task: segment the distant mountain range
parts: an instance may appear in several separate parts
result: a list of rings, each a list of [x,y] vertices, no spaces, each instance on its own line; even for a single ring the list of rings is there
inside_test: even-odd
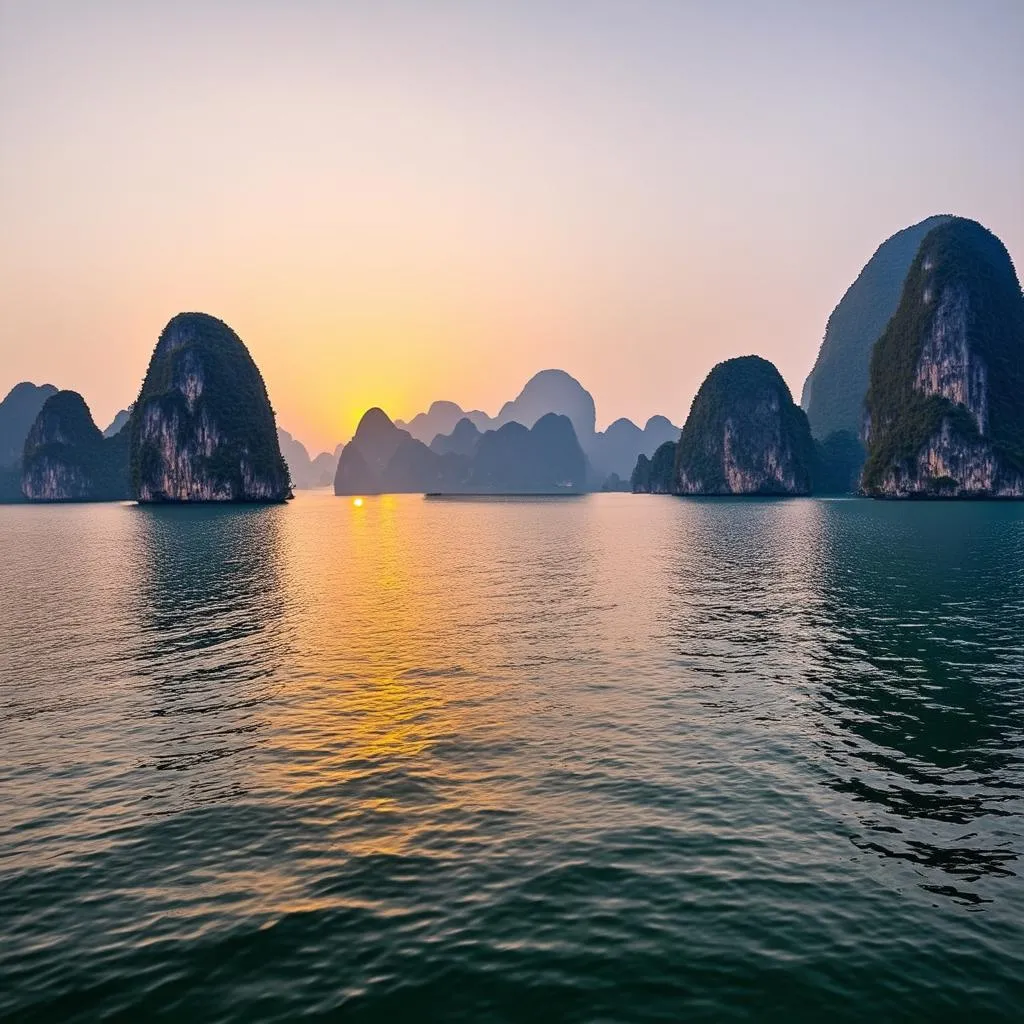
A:
[[[334,486],[336,494],[409,491],[560,493],[623,488],[681,494],[745,494],[867,493],[885,497],[1024,497],[1024,297],[1009,254],[997,237],[974,221],[942,214],[894,234],[879,247],[832,313],[799,410],[775,367],[755,355],[720,363],[705,379],[682,431],[664,416],[653,416],[642,428],[624,418],[597,432],[594,398],[565,370],[549,369],[536,374],[494,417],[441,400],[406,424],[392,422],[380,408],[366,412],[351,443],[313,457],[288,431],[277,429],[261,375],[241,340],[223,322],[201,313],[179,314],[165,327],[147,372],[138,406],[120,411],[102,435],[79,394],[22,381],[0,403],[0,500],[88,500],[132,495],[142,501],[283,501],[290,496],[289,478],[298,487]]]
[[[339,456],[343,445],[338,445],[333,454],[324,451],[311,459],[305,446],[287,431],[278,427],[277,432],[281,452],[288,466],[293,484],[296,488],[305,489],[332,486]]]
[[[627,480],[640,454],[651,455],[664,441],[677,439],[681,429],[664,416],[652,416],[642,428],[625,418],[614,421],[605,432],[596,431],[596,409],[592,395],[569,373],[558,369],[547,369],[535,374],[525,385],[515,399],[506,402],[494,418],[478,410],[464,411],[455,402],[435,401],[426,413],[420,413],[407,423],[397,420],[394,426],[408,431],[411,436],[429,445],[440,435],[450,435],[460,420],[467,419],[480,432],[498,429],[511,421],[530,428],[545,414],[555,412],[568,418],[590,464],[589,483],[597,488],[611,473]]]
[[[436,401],[408,422],[397,420],[390,424],[438,454],[468,454],[482,434],[516,422],[530,430],[545,414],[556,413],[568,419],[587,460],[587,487],[597,489],[611,480],[626,484],[639,455],[651,455],[663,442],[679,438],[680,429],[664,416],[652,416],[642,428],[625,418],[614,421],[603,433],[596,430],[596,410],[593,398],[576,379],[563,370],[549,369],[533,375],[514,400],[506,401],[494,418],[481,410],[466,411],[452,401]],[[296,488],[310,488],[328,485],[334,479],[343,445],[339,445],[332,454],[325,452],[311,459],[308,450],[287,431],[279,428],[279,442]]]
[[[399,493],[497,494],[502,493],[577,493],[587,490],[587,462],[569,417],[551,413],[544,414],[529,428],[513,420],[494,430],[479,431],[468,418],[463,418],[449,435],[438,435],[429,446],[392,422],[380,408],[373,408],[363,415],[353,440],[341,450],[334,486],[336,495]]]

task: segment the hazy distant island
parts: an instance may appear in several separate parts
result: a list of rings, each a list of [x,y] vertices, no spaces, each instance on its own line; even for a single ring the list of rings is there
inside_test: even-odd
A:
[[[613,477],[627,480],[640,454],[652,454],[662,442],[678,438],[680,428],[663,415],[651,416],[642,429],[627,418],[616,419],[604,432],[596,430],[596,409],[593,397],[572,375],[561,369],[545,369],[529,379],[515,399],[506,402],[494,418],[478,410],[465,412],[455,402],[435,401],[427,412],[418,414],[407,425],[400,420],[394,424],[434,448],[434,440],[451,434],[463,419],[467,420],[480,434],[515,422],[530,429],[546,413],[557,413],[568,418],[588,462],[587,488],[598,490]]]
[[[289,432],[279,427],[277,431],[279,446],[288,468],[293,487],[300,489],[308,489],[332,486],[335,475],[338,459],[343,445],[337,445],[333,453],[323,452],[311,458],[306,447]]]
[[[643,428],[624,418],[616,420],[603,432],[596,430],[596,411],[593,398],[574,377],[561,369],[547,369],[534,374],[514,399],[506,402],[494,418],[480,410],[465,411],[455,402],[440,400],[433,402],[426,413],[419,413],[407,423],[397,419],[393,425],[439,454],[457,451],[468,456],[479,435],[514,422],[531,429],[541,417],[549,413],[558,413],[568,418],[587,459],[586,489],[628,489],[627,480],[638,455],[652,452],[663,442],[677,437],[680,429],[664,416],[651,416]],[[338,445],[333,453],[324,452],[311,459],[306,448],[286,430],[278,429],[279,442],[295,488],[310,488],[328,485],[333,482],[343,445]],[[410,489],[405,480],[398,482],[402,491]]]
[[[547,412],[529,429],[517,422],[510,422],[495,430],[480,432],[468,418],[458,422],[450,435],[438,435],[429,447],[395,424],[377,407],[365,413],[351,442],[341,450],[334,487],[338,496],[384,493],[579,493],[587,490],[587,462],[569,417]]]
[[[27,437],[46,400],[57,393],[58,389],[51,384],[37,385],[30,382],[21,382],[14,386],[0,404],[0,502],[23,501],[24,497],[21,487],[22,461]]]
[[[118,411],[111,422],[102,432],[105,438],[112,437],[119,433],[129,422],[132,407]]]

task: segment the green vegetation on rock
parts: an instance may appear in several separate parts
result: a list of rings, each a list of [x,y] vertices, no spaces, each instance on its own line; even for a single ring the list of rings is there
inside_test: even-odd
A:
[[[933,229],[924,239],[908,273],[899,307],[873,350],[866,406],[868,417],[868,453],[862,483],[867,493],[884,494],[894,490],[893,479],[904,480],[901,489],[945,494],[949,492],[1001,493],[1009,485],[999,474],[1024,475],[1024,301],[1011,259],[999,238],[975,222],[957,217]],[[961,480],[935,465],[922,476],[916,461],[927,446],[939,444],[961,464]],[[992,477],[990,458],[1000,467]]]
[[[789,388],[773,364],[755,355],[728,360],[713,367],[695,397],[677,446],[673,490],[679,493],[702,494],[805,494],[810,491],[814,452],[806,414],[793,403]]]
[[[96,501],[125,499],[128,495],[128,457],[127,434],[124,430],[110,438],[105,438],[95,424],[82,396],[73,391],[59,391],[45,402],[26,439],[22,463],[21,486],[25,497],[34,501]]]
[[[897,308],[907,274],[922,241],[929,231],[951,218],[939,215],[931,217],[892,236],[878,248],[830,315],[816,362],[804,385],[801,403],[807,414],[814,437],[822,440],[835,431],[847,431],[857,437],[861,436],[872,348]]]
[[[274,417],[261,374],[242,341],[225,323],[204,313],[185,313],[175,316],[162,331],[130,418],[130,469],[132,493],[141,501],[282,501],[291,495],[288,471],[279,446]]]
[[[638,458],[630,480],[631,490],[635,493],[654,493],[667,494],[672,493],[676,461],[677,441],[666,441],[659,446],[650,458],[642,454]]]

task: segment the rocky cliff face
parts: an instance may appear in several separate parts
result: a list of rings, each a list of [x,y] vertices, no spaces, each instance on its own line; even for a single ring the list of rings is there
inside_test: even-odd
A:
[[[636,465],[631,475],[630,484],[633,493],[643,493],[666,494],[673,493],[677,446],[676,441],[666,441],[658,447],[650,458],[643,454],[638,457]]]
[[[808,416],[814,437],[822,441],[835,431],[845,431],[859,437],[863,423],[863,405],[869,382],[869,371],[872,348],[898,307],[906,276],[923,239],[933,228],[949,220],[948,216],[935,216],[902,230],[885,241],[876,251],[830,315],[816,362],[804,385],[801,404]]]
[[[225,323],[203,313],[185,313],[172,318],[160,336],[130,420],[131,454],[131,481],[133,494],[140,502],[204,502],[211,501],[274,502],[286,500],[291,494],[288,469],[281,455],[274,418],[261,375],[243,343]]]
[[[80,468],[62,459],[51,456],[44,456],[35,461],[32,465],[23,467],[22,482],[22,492],[29,501],[47,502],[70,501],[85,501],[90,500],[92,489],[91,481]]]
[[[997,238],[976,223],[958,218],[937,227],[925,237],[908,277],[898,311],[876,345],[872,361],[865,430],[868,451],[862,485],[868,494],[884,497],[1024,497],[1024,300],[1010,258]]]
[[[924,497],[1024,497],[1024,475],[1015,471],[1008,472],[995,454],[991,445],[980,439],[973,440],[958,431],[949,419],[943,419],[939,430],[925,442],[912,459],[887,468],[872,493],[881,496],[899,498]]]
[[[27,500],[40,502],[118,500],[128,497],[127,472],[127,450],[124,437],[119,435],[106,440],[95,424],[82,397],[75,392],[61,391],[46,400],[26,438],[22,465],[21,488]]]
[[[678,443],[672,489],[673,493],[695,495],[798,495],[810,493],[813,450],[807,417],[793,402],[787,386],[773,364],[753,355],[723,362],[713,369],[699,389]]]
[[[971,349],[968,340],[971,309],[969,296],[962,283],[946,286],[936,305],[933,322],[925,333],[914,376],[914,389],[925,395],[936,395],[963,406],[973,415],[980,434],[984,434],[988,425],[987,366]],[[927,284],[922,298],[926,306],[936,301]]]

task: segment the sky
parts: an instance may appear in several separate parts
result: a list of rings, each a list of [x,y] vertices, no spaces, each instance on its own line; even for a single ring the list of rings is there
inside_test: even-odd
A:
[[[202,309],[234,327],[261,368],[279,423],[317,452],[346,439],[371,404],[406,420],[438,398],[494,413],[540,368],[563,367],[593,393],[600,427],[623,415],[642,423],[657,412],[681,424],[700,381],[717,361],[754,352],[775,362],[797,397],[817,352],[828,314],[877,246],[894,231],[938,212],[975,217],[1002,237],[1018,267],[1024,259],[1024,4],[1018,0],[841,2],[634,0],[417,0],[200,2],[0,0],[0,393],[24,378],[81,391],[101,428],[135,397],[160,330],[175,312]]]

